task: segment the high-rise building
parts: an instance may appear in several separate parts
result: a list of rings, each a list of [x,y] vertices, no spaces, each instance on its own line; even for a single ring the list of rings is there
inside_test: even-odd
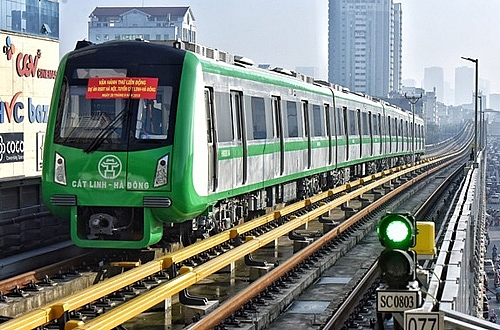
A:
[[[328,61],[329,81],[347,87],[352,90],[366,93],[374,96],[385,97],[392,91],[399,91],[401,87],[401,24],[402,12],[400,4],[393,4],[393,0],[329,0],[329,57]]]
[[[424,69],[424,82],[423,86],[426,91],[434,91],[434,88],[436,93],[437,101],[444,102],[444,77],[443,68],[439,67],[429,67]]]
[[[475,73],[473,68],[464,66],[455,68],[455,105],[468,104],[473,104],[473,95],[475,87]]]
[[[96,7],[90,16],[88,27],[89,41],[96,43],[100,43],[110,40],[131,40],[140,39],[152,41],[165,40],[179,40],[194,43],[196,43],[196,29],[194,23],[195,19],[190,7]]]
[[[489,108],[499,111],[500,111],[500,94],[494,93],[489,95]]]

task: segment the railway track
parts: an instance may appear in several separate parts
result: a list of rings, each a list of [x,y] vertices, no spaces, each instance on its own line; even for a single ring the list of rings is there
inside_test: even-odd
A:
[[[21,323],[25,329],[34,328],[57,321],[58,323],[66,321],[66,328],[91,329],[109,329],[124,323],[132,317],[176,294],[185,290],[224,267],[247,256],[266,245],[338,207],[360,196],[369,194],[383,185],[402,177],[410,182],[414,180],[413,174],[417,172],[429,172],[428,167],[438,164],[445,164],[443,159],[426,160],[414,167],[402,167],[357,180],[339,188],[325,192],[317,196],[289,206],[283,209],[253,220],[203,241],[140,266],[89,288],[76,295],[62,299],[0,325],[0,329],[18,329]],[[141,294],[137,298],[125,302],[94,318],[83,321],[70,319],[70,313],[83,308],[97,301],[101,301],[117,292],[154,276],[158,278],[163,276],[163,283]],[[318,244],[317,249],[307,256],[317,260],[321,245],[327,245],[340,240],[352,230],[350,226],[361,222],[349,219],[336,226],[331,226],[331,230],[308,247]],[[197,257],[201,254],[212,255],[211,259],[200,265]],[[286,262],[294,269],[293,258]],[[298,258],[296,264],[304,263]],[[299,210],[310,209],[308,213]],[[282,269],[281,265],[273,270]],[[291,270],[283,271],[285,275]],[[222,252],[230,247],[227,253]]]

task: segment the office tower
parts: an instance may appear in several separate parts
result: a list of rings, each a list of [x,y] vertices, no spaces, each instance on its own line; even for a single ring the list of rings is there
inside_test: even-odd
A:
[[[334,83],[340,84],[352,90],[362,92],[376,96],[385,97],[392,91],[399,91],[401,87],[401,26],[402,12],[400,4],[393,4],[393,0],[329,0],[329,80]]]
[[[455,68],[455,105],[468,104],[473,104],[473,98],[475,79],[475,69],[469,67],[464,66]]]
[[[430,67],[424,69],[424,82],[423,86],[426,91],[433,91],[435,87],[437,101],[444,102],[444,77],[443,68],[439,67]]]

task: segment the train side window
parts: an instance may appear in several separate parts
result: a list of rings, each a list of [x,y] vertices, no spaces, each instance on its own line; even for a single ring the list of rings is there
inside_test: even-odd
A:
[[[358,121],[357,114],[354,110],[349,110],[349,127],[348,132],[349,136],[354,136],[359,134],[358,125],[359,125]]]
[[[387,132],[386,132],[389,138],[388,140],[389,142],[389,152],[392,152],[392,134],[393,136],[392,127],[392,123],[391,118],[389,115],[387,118]]]
[[[335,122],[334,111],[331,111],[329,104],[324,104],[323,107],[324,107],[324,111],[326,123],[326,134],[329,138],[335,135],[335,130],[333,126],[331,125]]]
[[[282,137],[282,125],[281,116],[282,118],[281,111],[281,100],[279,96],[271,96],[271,103],[273,111],[274,116],[273,137],[280,138]]]
[[[296,102],[289,101],[288,100],[286,104],[287,108],[286,111],[288,112],[286,113],[287,119],[288,133],[288,137],[298,137],[298,121],[297,110],[297,106]]]
[[[404,120],[400,119],[398,125],[399,123],[399,136],[401,137],[401,141],[402,143],[404,136],[404,132],[403,121]]]
[[[258,97],[251,97],[251,109],[252,113],[253,133],[253,139],[267,139],[266,122],[267,124],[264,98]]]
[[[309,112],[309,108],[308,101],[304,100],[301,103],[302,107],[303,123],[303,136],[308,137],[310,137],[310,125]]]
[[[370,135],[370,127],[371,127],[369,123],[369,113],[365,112],[363,112],[361,113],[362,121],[362,126],[361,124],[362,131],[362,135]]]
[[[335,130],[336,128],[336,135],[337,137],[346,135],[345,134],[345,131],[344,116],[343,112],[341,108],[336,108],[336,119],[335,121],[336,125]]]
[[[372,116],[373,134],[373,135],[378,136],[380,135],[380,127],[379,122],[380,118],[380,114],[373,114]]]
[[[204,99],[206,115],[207,127],[207,139],[208,143],[213,143],[212,134],[214,128],[213,117],[212,119],[213,109],[213,89],[209,88],[205,88],[204,93]]]
[[[227,93],[214,92],[214,98],[216,106],[215,119],[216,124],[217,138],[218,142],[226,142],[234,140],[234,126],[232,110]]]
[[[347,107],[343,107],[342,112],[343,119],[342,121],[343,125],[343,129],[344,135],[348,136],[350,134],[349,129],[348,116],[348,112]]]
[[[312,119],[313,129],[312,127],[313,132],[313,136],[324,136],[325,127],[323,118],[321,110],[321,107],[318,105],[312,105],[312,113],[313,117]]]
[[[243,99],[242,92],[238,91],[230,91],[231,107],[231,118],[235,118],[236,124],[236,134],[237,140],[241,141],[243,137],[244,122],[243,113],[243,102],[242,104]]]
[[[366,129],[366,135],[369,135],[370,137],[370,139],[373,135],[373,117],[371,112],[370,112],[366,114],[365,119],[368,123],[368,125]]]

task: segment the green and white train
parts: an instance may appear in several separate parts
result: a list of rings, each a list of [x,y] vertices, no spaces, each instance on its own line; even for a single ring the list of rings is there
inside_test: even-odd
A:
[[[113,41],[97,45],[83,44],[62,58],[55,83],[44,146],[42,184],[45,203],[54,214],[70,221],[72,241],[78,246],[102,248],[141,248],[165,241],[181,240],[185,245],[223,230],[277,205],[300,199],[344,183],[349,179],[408,162],[424,153],[424,124],[422,118],[380,100],[351,92],[336,85],[318,82],[290,71],[258,69],[245,59],[197,46],[204,54],[215,54],[216,60],[182,48],[194,46],[176,43],[172,46],[141,41]],[[224,57],[231,57],[231,61],[220,61]]]

